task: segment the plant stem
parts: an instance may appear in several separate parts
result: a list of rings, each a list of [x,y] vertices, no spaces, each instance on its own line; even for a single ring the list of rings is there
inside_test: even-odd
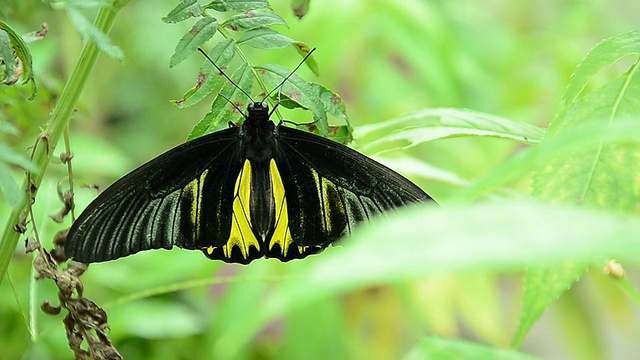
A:
[[[83,47],[77,64],[60,94],[59,99],[46,128],[41,135],[41,140],[34,151],[33,162],[37,170],[31,176],[32,181],[36,188],[40,185],[50,161],[53,151],[69,121],[71,115],[99,54],[99,50],[92,41],[87,40]],[[20,234],[14,231],[14,225],[18,223],[20,214],[30,200],[26,195],[24,200],[13,208],[0,239],[0,284],[3,279],[16,247]],[[102,6],[97,13],[94,23],[103,33],[108,34],[120,9],[130,1],[115,0],[112,4]],[[21,189],[26,189],[31,186],[28,182],[28,177],[26,175]]]

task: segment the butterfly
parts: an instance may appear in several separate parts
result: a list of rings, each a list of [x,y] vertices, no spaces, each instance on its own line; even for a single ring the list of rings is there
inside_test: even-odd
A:
[[[145,250],[176,247],[203,251],[207,258],[245,264],[262,257],[275,258],[284,261],[302,258],[319,252],[340,238],[352,232],[358,224],[391,209],[433,199],[419,187],[393,170],[342,144],[321,136],[286,126],[282,120],[277,126],[270,118],[269,106],[264,102],[251,102],[241,126],[231,123],[229,128],[200,137],[178,146],[158,156],[116,181],[91,202],[72,225],[66,238],[65,255],[79,262],[88,263],[112,260]]]

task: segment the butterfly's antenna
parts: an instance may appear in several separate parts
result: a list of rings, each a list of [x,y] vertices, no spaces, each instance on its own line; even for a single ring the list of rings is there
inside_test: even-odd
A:
[[[280,84],[269,92],[265,97],[265,99],[269,98],[272,92],[278,89],[278,101],[272,110],[269,114],[270,117],[280,104],[281,100],[282,88],[283,86],[287,81],[306,61],[312,54],[316,49],[314,46],[307,54],[297,66],[284,78]]]
[[[198,49],[224,77],[233,85],[238,89],[252,101],[250,102],[255,102],[252,97],[239,86],[221,69],[208,55],[202,48],[198,47]],[[231,103],[233,104],[229,99],[223,96],[226,99]]]
[[[218,94],[218,95],[225,99],[228,102],[241,114],[246,117],[246,116],[242,109],[237,106],[233,101],[223,94],[221,93]]]

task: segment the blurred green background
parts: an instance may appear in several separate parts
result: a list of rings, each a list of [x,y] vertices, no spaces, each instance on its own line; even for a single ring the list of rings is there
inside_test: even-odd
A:
[[[288,276],[304,276],[307,260],[284,264],[271,260],[259,260],[246,267],[207,261],[201,253],[176,250],[143,253],[113,262],[92,265],[83,278],[87,296],[108,310],[114,345],[129,359],[191,359],[195,358],[298,359],[394,359],[402,357],[425,335],[457,337],[503,347],[509,344],[518,320],[522,287],[520,274],[468,273],[436,273],[417,280],[406,280],[322,297],[290,311],[262,328],[234,353],[234,330],[260,315],[261,299],[274,289],[286,285]],[[271,7],[291,25],[278,30],[315,48],[321,75],[316,78],[305,66],[298,72],[304,79],[319,82],[341,94],[356,133],[359,125],[375,123],[421,109],[439,107],[467,108],[545,127],[554,116],[572,72],[591,47],[604,38],[637,28],[640,1],[469,1],[314,0],[307,15],[299,21],[292,13],[289,0],[272,0]],[[202,58],[196,54],[171,70],[167,65],[177,42],[193,23],[165,24],[160,20],[177,2],[135,0],[121,12],[109,36],[126,54],[123,63],[101,55],[81,98],[70,127],[75,179],[105,186],[135,167],[182,141],[207,111],[207,101],[188,109],[178,109],[168,101],[178,98],[195,83]],[[640,317],[627,298],[598,271],[593,271],[556,302],[525,340],[520,350],[548,359],[633,358],[640,350]],[[41,1],[0,0],[0,17],[21,34],[39,29],[45,21],[50,29],[44,40],[30,44],[40,93],[34,101],[0,104],[4,118],[20,128],[21,136],[4,139],[17,149],[29,147],[47,120],[63,84],[76,63],[81,47],[80,38],[64,13]],[[55,287],[47,282],[32,283],[31,260],[19,246],[9,269],[10,280],[0,285],[0,359],[70,359],[60,317],[52,317],[37,313],[33,319],[23,317],[44,300],[56,301]],[[521,144],[497,139],[446,139],[391,153],[390,157],[412,156],[466,180],[477,178],[518,150]],[[45,216],[60,208],[55,191],[57,182],[67,174],[60,164],[50,166],[35,208],[45,240],[68,224],[56,225]],[[444,206],[459,187],[434,174],[411,176],[410,168],[405,172]],[[292,68],[301,60],[292,47],[270,52],[247,48],[246,53],[254,64],[273,63]],[[83,188],[76,193],[76,205],[82,209],[96,193]],[[4,89],[10,96],[28,97],[28,87]],[[513,186],[523,197],[530,192],[526,179]],[[297,112],[287,112],[289,120],[304,122]],[[2,203],[0,218],[5,219],[9,209]],[[27,323],[38,331],[34,338],[28,331]],[[163,291],[163,286],[176,286],[175,291]],[[161,295],[144,295],[160,288]],[[192,285],[192,280],[202,280],[204,284]]]

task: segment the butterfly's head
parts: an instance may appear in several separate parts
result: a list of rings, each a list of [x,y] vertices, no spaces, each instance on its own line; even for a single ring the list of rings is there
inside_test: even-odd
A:
[[[254,102],[249,104],[247,109],[250,116],[254,115],[255,116],[263,114],[268,114],[269,112],[269,107],[267,103],[265,102]]]

